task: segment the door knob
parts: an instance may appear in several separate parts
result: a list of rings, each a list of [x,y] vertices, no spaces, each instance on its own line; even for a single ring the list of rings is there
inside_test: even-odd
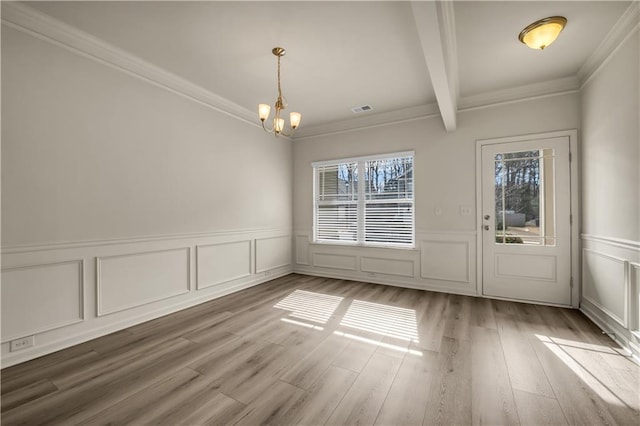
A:
[[[483,229],[488,231],[490,227],[488,226],[490,225],[484,225]]]
[[[484,216],[485,221],[486,220],[489,220],[490,218],[490,214],[489,216],[488,214]]]

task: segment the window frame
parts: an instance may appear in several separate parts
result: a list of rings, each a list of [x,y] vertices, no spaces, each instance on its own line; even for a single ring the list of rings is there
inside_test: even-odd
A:
[[[312,162],[313,182],[313,244],[320,244],[339,245],[363,247],[406,249],[415,249],[416,234],[415,219],[415,151],[401,151],[390,153],[353,157]],[[411,225],[411,243],[379,242],[365,241],[366,218],[365,214],[367,202],[381,201],[373,199],[367,200],[366,195],[366,170],[365,163],[373,161],[381,161],[393,159],[407,158],[411,157],[411,199],[396,199],[398,204],[403,203],[410,203],[411,207],[410,219]],[[330,166],[336,166],[355,163],[357,170],[357,182],[356,217],[357,227],[355,240],[326,240],[318,239],[318,209],[320,205],[328,205],[332,203],[319,203],[320,168]]]

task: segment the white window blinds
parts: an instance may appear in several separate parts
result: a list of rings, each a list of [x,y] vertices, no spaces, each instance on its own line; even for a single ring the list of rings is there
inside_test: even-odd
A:
[[[317,167],[315,171],[317,184],[315,209],[316,221],[316,240],[321,241],[357,241],[358,179],[358,168],[357,163],[344,163]]]
[[[314,241],[369,245],[400,246],[414,246],[413,153],[398,153],[375,157],[366,157],[318,163],[314,163],[315,194],[314,199]]]

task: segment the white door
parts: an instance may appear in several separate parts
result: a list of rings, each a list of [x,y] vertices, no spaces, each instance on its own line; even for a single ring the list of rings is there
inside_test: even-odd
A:
[[[546,303],[567,305],[571,304],[571,268],[570,179],[569,136],[483,145],[481,149],[482,231],[482,285],[483,295]]]

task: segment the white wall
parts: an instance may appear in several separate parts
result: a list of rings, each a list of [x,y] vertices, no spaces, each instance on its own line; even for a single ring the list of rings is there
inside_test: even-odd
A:
[[[300,272],[357,279],[468,294],[478,294],[475,272],[476,248],[476,140],[579,128],[579,95],[574,93],[461,112],[458,116],[458,129],[450,134],[445,131],[440,117],[436,117],[344,133],[296,140],[294,144],[294,270]],[[314,161],[407,150],[415,150],[415,184],[416,250],[405,250],[353,247],[340,247],[312,243],[313,207],[312,168],[310,163]],[[367,268],[369,258],[386,259],[391,273],[385,274]],[[346,255],[353,261],[346,266],[341,261]],[[461,215],[461,208],[470,210],[470,215]],[[441,211],[441,215],[435,215],[436,207]]]
[[[637,27],[583,87],[581,103],[582,115],[582,211],[583,275],[582,309],[606,330],[616,333],[617,337],[640,354],[640,340],[630,330],[638,330],[639,316],[637,302],[640,265],[640,106],[639,32]]]
[[[259,126],[246,123],[103,63],[2,24],[2,361],[5,366],[263,281],[291,271],[292,142],[265,134]],[[9,354],[9,340],[35,334],[36,347]]]

